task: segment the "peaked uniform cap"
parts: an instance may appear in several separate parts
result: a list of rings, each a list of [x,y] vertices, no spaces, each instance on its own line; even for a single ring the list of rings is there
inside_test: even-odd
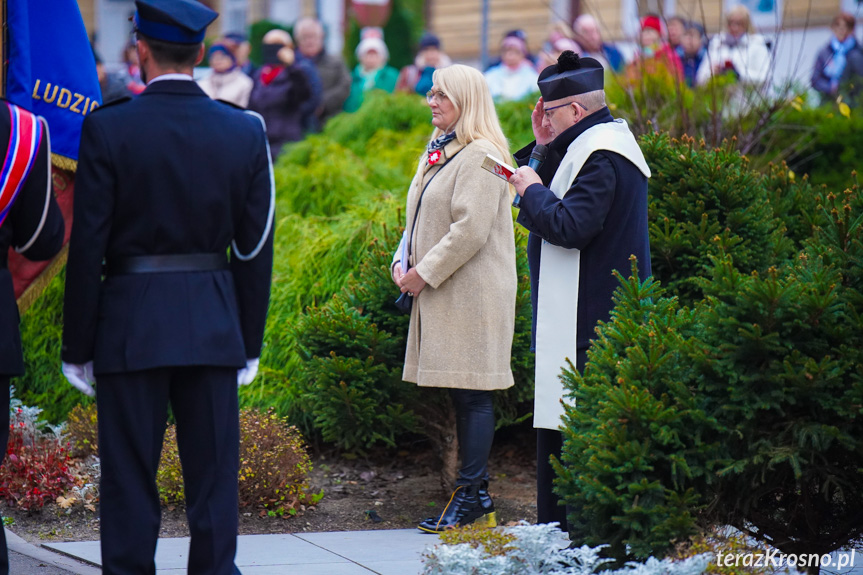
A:
[[[582,59],[572,51],[567,50],[562,53],[558,59],[558,63],[547,67],[539,74],[538,85],[544,101],[549,102],[580,94],[601,90],[604,88],[604,70],[601,64],[595,59],[586,57]]]
[[[140,33],[147,37],[171,43],[186,44],[198,44],[204,40],[207,26],[218,17],[218,13],[196,0],[135,0],[137,10],[134,17],[135,26]]]

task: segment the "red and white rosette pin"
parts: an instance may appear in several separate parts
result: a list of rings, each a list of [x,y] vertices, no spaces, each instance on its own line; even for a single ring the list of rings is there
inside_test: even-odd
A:
[[[437,163],[441,158],[441,154],[442,155],[440,150],[434,150],[429,154],[428,159],[428,163],[429,165],[433,165]]]

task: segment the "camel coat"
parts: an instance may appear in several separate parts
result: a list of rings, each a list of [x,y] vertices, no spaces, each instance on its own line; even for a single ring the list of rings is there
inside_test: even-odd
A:
[[[443,158],[432,167],[423,156],[408,193],[406,230],[409,238],[421,190],[432,175],[439,171],[424,193],[413,233],[411,264],[428,284],[414,299],[410,320],[403,379],[421,386],[485,390],[505,389],[513,385],[510,361],[514,324],[517,281],[513,226],[508,184],[481,167],[485,154],[500,155],[488,141],[478,140],[466,146],[454,139],[443,150]]]

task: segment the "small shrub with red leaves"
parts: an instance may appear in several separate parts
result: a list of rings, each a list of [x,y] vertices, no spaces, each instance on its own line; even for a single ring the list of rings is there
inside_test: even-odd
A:
[[[12,505],[27,511],[38,509],[62,495],[76,484],[70,465],[70,456],[60,428],[52,427],[39,418],[41,409],[23,406],[20,401],[13,397],[10,409],[9,439],[5,458],[0,469],[0,497]]]

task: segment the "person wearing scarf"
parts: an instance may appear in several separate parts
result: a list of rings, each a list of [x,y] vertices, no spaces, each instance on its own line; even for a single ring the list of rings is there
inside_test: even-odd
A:
[[[737,5],[730,9],[726,17],[727,31],[713,37],[708,45],[707,56],[703,59],[696,75],[696,84],[705,85],[712,77],[728,73],[736,76],[740,84],[756,87],[762,87],[768,80],[771,62],[770,52],[762,36],[754,32],[748,9],[742,5]]]
[[[253,86],[253,80],[238,67],[236,57],[226,44],[218,43],[211,46],[208,53],[208,60],[212,73],[198,82],[202,90],[213,99],[226,101],[243,108],[247,107]]]
[[[705,42],[705,32],[703,26],[695,22],[687,22],[679,52],[683,69],[684,78],[687,86],[692,87],[695,85],[697,72],[705,56],[707,50]]]
[[[501,42],[501,64],[492,67],[484,73],[493,98],[497,101],[512,101],[522,99],[535,91],[538,73],[529,57],[529,53],[527,45],[523,38],[517,35],[507,35]]]
[[[495,429],[493,393],[513,386],[511,351],[514,330],[517,276],[510,190],[506,182],[481,166],[487,155],[508,159],[510,149],[501,128],[487,84],[477,69],[457,64],[434,71],[432,88],[426,95],[435,129],[426,152],[418,159],[416,174],[407,192],[405,232],[391,266],[392,279],[401,292],[413,296],[402,379],[424,388],[442,388],[453,402],[460,463],[454,491],[441,512],[419,523],[418,528],[425,533],[438,533],[471,523],[492,527],[496,525],[495,508],[489,492],[489,458]],[[437,427],[443,421],[422,421],[422,426]],[[446,398],[425,389],[426,397]]]
[[[658,15],[648,15],[641,19],[640,49],[636,59],[627,67],[626,80],[635,84],[640,83],[642,75],[653,75],[665,72],[678,81],[683,80],[683,70],[680,58],[677,53],[665,40],[663,32],[664,25]]]
[[[812,87],[822,96],[822,101],[831,100],[839,96],[840,86],[850,86],[845,98],[856,96],[859,87],[853,85],[859,83],[863,73],[863,52],[854,35],[855,18],[851,15],[846,13],[841,13],[834,18],[831,24],[832,36],[829,43],[821,49],[817,55],[811,78]]]
[[[412,93],[424,95],[432,88],[432,77],[435,70],[452,64],[451,60],[441,49],[441,44],[439,38],[432,34],[424,34],[419,41],[418,53],[413,64],[402,68],[399,75],[395,90],[401,92]]]
[[[389,54],[387,46],[382,38],[374,35],[368,35],[361,40],[356,49],[356,55],[359,61],[352,74],[352,83],[350,93],[344,105],[344,111],[353,112],[359,109],[363,102],[365,92],[377,89],[390,93],[394,92],[398,79],[399,71],[387,64],[389,60]],[[378,30],[373,30],[365,34],[375,34]]]
[[[302,140],[303,134],[303,105],[313,97],[312,85],[305,71],[298,65],[291,37],[285,30],[274,29],[264,35],[262,47],[264,65],[255,73],[254,84],[249,101],[249,109],[258,113],[264,118],[267,128],[267,134],[273,160],[277,157],[285,143]]]

